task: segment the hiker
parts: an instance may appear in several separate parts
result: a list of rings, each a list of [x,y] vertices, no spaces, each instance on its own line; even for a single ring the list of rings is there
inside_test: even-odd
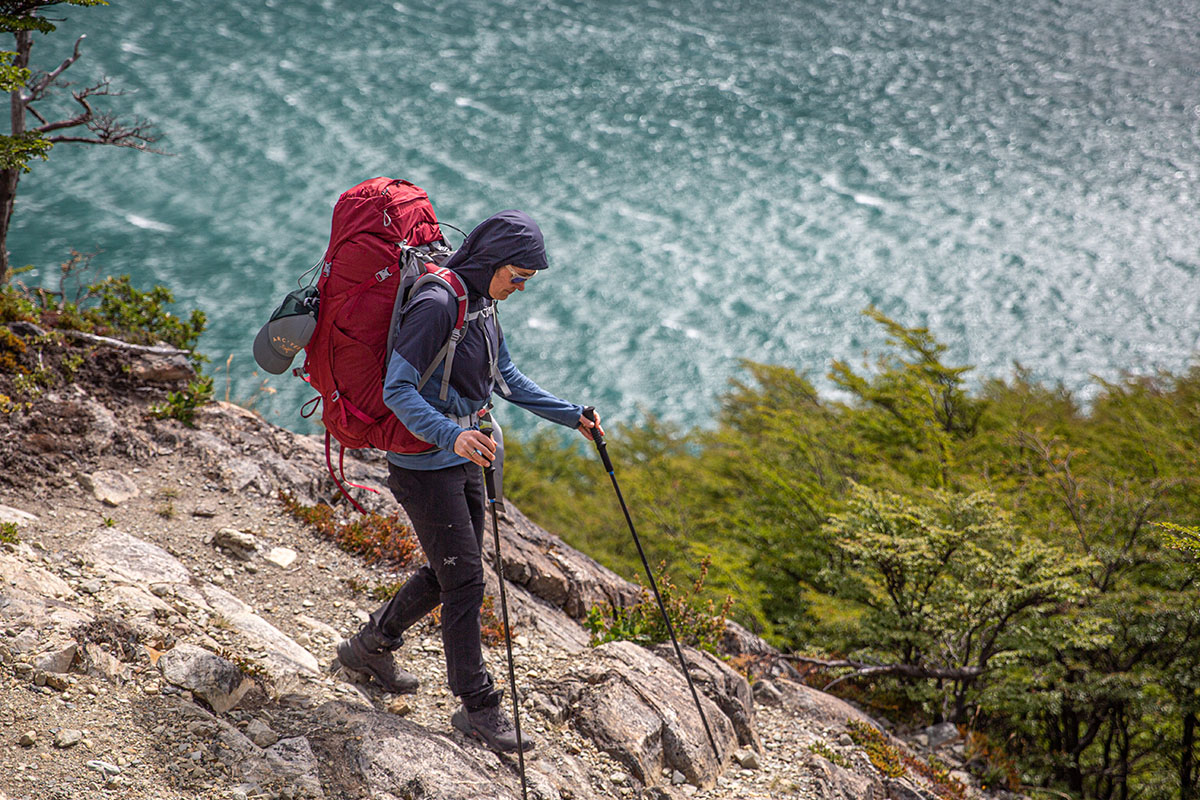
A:
[[[398,667],[392,653],[403,643],[403,633],[439,605],[448,684],[463,705],[452,714],[453,727],[478,738],[496,751],[515,752],[519,742],[483,659],[479,622],[484,588],[482,545],[485,517],[483,470],[498,456],[495,443],[477,429],[479,416],[487,411],[494,390],[510,402],[554,422],[580,430],[589,440],[594,422],[583,415],[583,407],[552,396],[522,374],[512,362],[496,314],[496,304],[525,289],[528,281],[548,267],[541,230],[526,213],[509,209],[493,216],[477,226],[443,266],[455,272],[468,290],[467,312],[479,315],[469,322],[448,366],[444,361],[444,346],[455,324],[459,306],[451,291],[432,283],[414,294],[400,316],[383,389],[384,401],[407,430],[436,447],[416,454],[388,453],[388,486],[409,517],[429,564],[418,569],[386,604],[377,609],[359,633],[337,645],[338,659],[345,668],[371,675],[388,693],[416,692],[419,679]],[[523,750],[531,749],[535,742],[522,735]],[[448,390],[442,379],[449,365]]]

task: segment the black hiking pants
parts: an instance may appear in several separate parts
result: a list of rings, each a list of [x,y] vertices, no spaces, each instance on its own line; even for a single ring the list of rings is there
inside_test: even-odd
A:
[[[417,569],[391,599],[370,616],[376,628],[385,637],[398,645],[404,632],[441,603],[441,628],[449,688],[471,710],[496,704],[501,699],[483,662],[480,615],[484,592],[482,546],[485,518],[485,494],[481,468],[473,463],[432,471],[410,470],[389,464],[388,486],[409,517],[429,564]]]

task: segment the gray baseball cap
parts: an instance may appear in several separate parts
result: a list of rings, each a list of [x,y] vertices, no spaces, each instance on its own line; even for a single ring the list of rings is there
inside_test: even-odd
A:
[[[289,293],[257,335],[253,345],[253,354],[260,367],[270,373],[281,374],[287,371],[297,353],[308,344],[316,327],[319,298],[315,287],[306,287]]]

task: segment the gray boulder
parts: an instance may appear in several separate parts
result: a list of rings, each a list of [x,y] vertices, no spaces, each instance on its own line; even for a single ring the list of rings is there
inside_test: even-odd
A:
[[[714,702],[729,719],[737,735],[738,744],[751,747],[758,752],[762,752],[762,744],[755,725],[753,697],[747,680],[721,660],[706,652],[684,646],[682,650],[690,674],[697,689]],[[653,647],[653,652],[677,670],[682,671],[676,652],[671,644],[666,643]]]
[[[172,684],[188,690],[203,700],[218,714],[223,713],[234,707],[253,685],[253,681],[246,677],[236,665],[224,658],[194,645],[181,644],[162,654],[157,663],[165,680]]]
[[[338,734],[323,743],[352,774],[339,776],[347,795],[357,787],[359,794],[382,798],[420,797],[424,800],[514,800],[520,797],[519,779],[512,770],[503,767],[495,755],[479,746],[462,747],[447,735],[438,734],[402,718],[332,701],[320,707],[317,716],[324,729]]]
[[[174,557],[158,546],[117,530],[105,530],[92,537],[83,549],[92,559],[98,569],[110,578],[140,584],[188,584],[192,579],[187,568]]]
[[[702,696],[701,701],[720,754],[715,756],[686,682],[679,671],[651,652],[629,642],[612,642],[596,648],[568,672],[568,679],[545,692],[565,696],[571,724],[629,770],[645,786],[661,784],[663,769],[681,771],[688,783],[701,788],[712,787],[737,743],[732,723],[712,701]]]
[[[886,797],[884,786],[873,768],[866,774],[841,767],[816,754],[810,754],[803,764],[807,779],[807,792],[804,796],[819,800],[882,800]]]

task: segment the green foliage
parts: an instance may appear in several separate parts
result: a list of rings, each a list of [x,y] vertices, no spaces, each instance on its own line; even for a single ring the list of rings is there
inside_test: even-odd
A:
[[[1200,368],[1103,384],[1088,409],[1060,386],[1040,386],[1023,370],[968,392],[967,367],[945,363],[946,349],[927,330],[902,326],[871,309],[867,312],[889,333],[890,349],[866,367],[835,363],[831,377],[850,399],[842,403],[820,398],[807,378],[786,367],[752,364],[724,396],[716,430],[678,430],[656,421],[612,431],[610,452],[639,531],[656,558],[681,566],[712,557],[712,586],[736,598],[730,614],[783,648],[850,656],[860,663],[905,666],[911,669],[838,684],[865,701],[899,699],[898,714],[969,725],[968,741],[989,743],[974,750],[989,786],[1042,786],[1051,794],[1099,800],[1177,798],[1183,784],[1200,785],[1200,574],[1195,560],[1200,544]],[[561,440],[542,434],[527,442],[509,442],[511,497],[534,519],[635,580],[636,555],[604,474],[589,452],[561,447]]]
[[[5,522],[0,524],[0,543],[4,543],[12,545],[19,544],[20,540],[18,532],[18,527],[15,523]]]
[[[727,596],[724,606],[717,612],[712,599],[702,600],[701,593],[710,564],[707,559],[700,564],[700,574],[688,591],[681,593],[666,573],[665,563],[658,565],[655,581],[678,641],[716,654],[732,598]],[[589,610],[584,625],[592,634],[592,646],[612,641],[626,640],[645,645],[670,641],[669,632],[660,608],[648,589],[643,588],[641,600],[632,606],[623,608],[594,606]]]
[[[213,380],[211,376],[199,376],[189,382],[185,389],[178,391],[171,391],[163,403],[152,405],[149,410],[151,415],[157,418],[173,418],[190,427],[194,427],[194,419],[197,409],[213,400]]]
[[[848,581],[858,585],[843,592],[868,606],[856,636],[847,645],[857,660],[902,664],[934,671],[987,670],[997,658],[1012,661],[1032,645],[1024,628],[1039,621],[1042,612],[1082,600],[1087,593],[1082,576],[1089,563],[1020,534],[990,493],[964,495],[936,490],[922,503],[885,490],[877,491],[854,484],[847,511],[832,516],[825,530],[850,559]],[[911,695],[913,700],[938,703],[927,709],[931,714],[948,713],[952,719],[963,721],[975,675],[949,680],[950,686],[932,692],[923,680]]]
[[[13,62],[17,56],[17,52],[5,51],[0,51],[0,92],[11,92],[23,88],[31,76],[31,72],[28,68],[15,66]]]
[[[1188,554],[1193,558],[1200,558],[1200,527],[1179,525],[1174,523],[1165,522],[1156,524],[1163,533],[1163,537],[1168,546]]]
[[[852,769],[853,765],[851,761],[844,756],[834,751],[822,740],[816,740],[808,746],[809,751],[833,763],[846,769]]]
[[[90,288],[89,293],[97,298],[96,316],[114,330],[126,334],[133,343],[153,344],[160,340],[179,349],[193,350],[206,324],[206,315],[201,310],[193,310],[186,321],[167,311],[165,307],[175,301],[173,293],[164,286],[156,286],[145,292],[132,287],[128,274],[106,279]]]
[[[29,162],[35,159],[46,160],[54,144],[35,132],[26,132],[18,135],[0,134],[0,170],[7,170],[16,169],[26,172],[30,171]],[[5,74],[0,70],[0,75]]]
[[[108,5],[107,0],[4,0],[0,5],[0,31],[11,33],[22,31],[30,31],[46,34],[56,30],[55,20],[33,14],[39,9],[61,5],[85,7]]]
[[[39,318],[38,307],[32,300],[27,292],[8,284],[0,286],[0,324],[18,321],[34,321]]]

